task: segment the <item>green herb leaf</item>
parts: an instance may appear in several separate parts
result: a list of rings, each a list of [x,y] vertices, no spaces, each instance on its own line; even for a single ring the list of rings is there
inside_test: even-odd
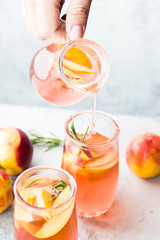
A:
[[[34,144],[39,144],[46,145],[47,147],[45,151],[47,151],[61,144],[63,141],[56,136],[52,133],[49,133],[53,136],[55,137],[44,137],[40,135],[33,133],[30,134],[30,139],[33,145]]]
[[[48,201],[46,202],[48,203],[55,199],[55,198],[59,195],[55,196]]]
[[[71,129],[70,132],[72,136],[76,139],[81,141],[84,142],[84,141],[89,129],[89,125],[87,128],[85,132],[85,133],[81,139],[79,138],[78,138],[75,128],[73,121],[72,122],[70,128]]]
[[[77,135],[74,124],[73,120],[70,127],[70,130],[71,128],[70,132],[73,137],[78,140],[80,140]]]
[[[67,183],[65,181],[61,180],[60,179],[60,183],[55,186],[54,185],[54,189],[58,190],[56,189],[60,190],[63,190],[67,185]]]
[[[88,132],[89,128],[89,126],[88,126],[84,135],[82,139],[80,140],[84,142],[84,140]]]
[[[57,185],[52,187],[54,190],[53,194],[54,193],[56,193],[56,195],[48,201],[46,202],[49,203],[50,202],[59,196],[60,193],[64,190],[67,185],[68,184],[64,181],[62,180],[61,179]]]
[[[36,179],[31,182],[24,187],[25,188],[26,188],[31,185],[35,183],[37,181],[41,179],[39,178],[37,179]]]

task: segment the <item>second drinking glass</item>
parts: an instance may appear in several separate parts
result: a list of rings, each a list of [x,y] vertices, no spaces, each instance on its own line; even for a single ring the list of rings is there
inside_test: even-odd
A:
[[[115,198],[117,188],[119,171],[119,147],[118,142],[119,128],[116,122],[109,116],[103,112],[97,111],[95,113],[95,130],[89,130],[84,141],[83,136],[88,126],[92,126],[93,116],[91,111],[86,111],[73,115],[66,121],[65,128],[66,135],[62,163],[62,167],[72,175],[76,181],[77,185],[77,193],[76,200],[78,213],[80,216],[91,217],[101,215],[109,209]],[[73,135],[73,125],[76,133],[77,139]]]

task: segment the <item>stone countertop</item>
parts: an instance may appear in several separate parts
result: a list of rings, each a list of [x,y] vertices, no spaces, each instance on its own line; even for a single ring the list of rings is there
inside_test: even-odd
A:
[[[113,116],[118,123],[121,129],[120,136],[120,173],[118,190],[116,198],[110,210],[105,214],[100,217],[93,219],[86,219],[78,218],[79,236],[79,240],[160,240],[160,229],[159,225],[160,213],[160,176],[147,180],[136,177],[129,169],[125,160],[125,151],[126,145],[131,138],[132,137],[138,134],[146,132],[153,132],[160,135],[160,117],[153,118],[124,115],[115,115]],[[47,134],[50,130],[63,139],[64,136],[64,121],[74,111],[58,110],[53,108],[47,109],[48,108],[29,107],[9,105],[0,105],[0,127],[13,126],[21,129],[27,131],[34,129],[41,134]],[[44,152],[44,148],[39,146],[35,146],[32,166],[39,165],[53,167],[60,167],[62,147],[57,147],[47,152]],[[0,215],[0,240],[12,240],[13,212],[13,203],[12,206]]]

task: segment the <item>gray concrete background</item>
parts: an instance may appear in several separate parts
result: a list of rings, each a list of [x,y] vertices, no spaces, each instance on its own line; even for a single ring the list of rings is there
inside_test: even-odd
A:
[[[109,56],[111,64],[111,71],[108,81],[97,96],[97,109],[112,113],[147,115],[157,116],[160,115],[160,0],[154,0],[93,0],[87,31],[85,37],[93,40],[100,44],[107,52]],[[40,47],[45,46],[48,42],[39,41],[33,38],[31,34],[27,32],[23,19],[21,3],[21,0],[0,0],[0,103],[4,103],[24,105],[33,105],[51,107],[53,106],[45,102],[35,93],[30,84],[28,74],[30,62],[33,55]],[[91,107],[91,98],[87,99],[78,104],[64,108],[68,109],[75,109],[79,110]]]

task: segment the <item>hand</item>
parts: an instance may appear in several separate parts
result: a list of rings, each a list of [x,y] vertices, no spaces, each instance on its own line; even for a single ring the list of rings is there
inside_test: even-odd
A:
[[[35,38],[43,40],[49,40],[55,42],[63,42],[66,38],[66,31],[69,39],[74,40],[83,37],[85,30],[87,22],[90,6],[92,0],[71,0],[67,13],[66,18],[66,24],[60,17],[60,13],[65,0],[23,0],[23,9],[25,22],[28,29],[33,34]]]

